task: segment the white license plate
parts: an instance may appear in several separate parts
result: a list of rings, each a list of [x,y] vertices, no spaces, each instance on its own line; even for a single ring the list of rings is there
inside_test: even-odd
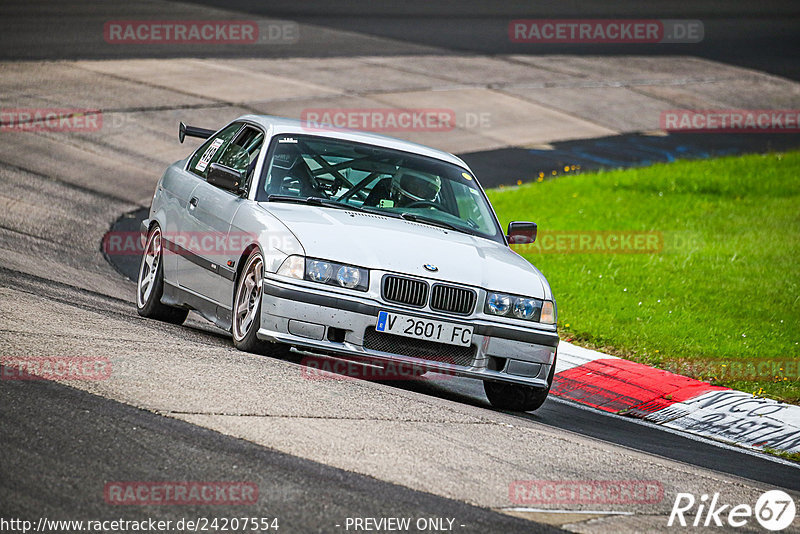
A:
[[[472,327],[451,323],[398,314],[384,311],[380,311],[377,318],[376,331],[413,338],[461,346],[470,346],[473,332]]]

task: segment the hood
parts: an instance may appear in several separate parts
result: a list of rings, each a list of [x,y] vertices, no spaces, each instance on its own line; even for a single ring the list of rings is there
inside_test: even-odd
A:
[[[299,240],[307,256],[350,264],[362,267],[406,274],[427,279],[444,281],[538,298],[551,298],[549,286],[543,275],[527,261],[504,245],[490,240],[425,224],[367,213],[298,204],[263,202],[260,206],[281,220]],[[424,268],[425,263],[438,267],[438,272],[430,272]]]

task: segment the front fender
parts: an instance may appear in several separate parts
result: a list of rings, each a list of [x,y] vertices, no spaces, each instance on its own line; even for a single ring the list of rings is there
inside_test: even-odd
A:
[[[287,256],[296,254],[305,256],[305,251],[300,242],[297,238],[282,221],[256,204],[249,203],[238,210],[232,222],[231,232],[239,232],[245,237],[242,241],[240,255],[252,245],[256,245],[261,249],[264,256],[265,271],[275,273]]]

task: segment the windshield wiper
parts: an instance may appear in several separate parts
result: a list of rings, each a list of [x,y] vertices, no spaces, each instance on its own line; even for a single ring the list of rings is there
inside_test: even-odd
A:
[[[271,194],[267,196],[267,201],[273,202],[274,201],[280,202],[280,201],[300,203],[307,203],[307,197],[297,197],[286,195]]]
[[[406,220],[428,224],[445,228],[464,233],[473,234],[464,228],[436,219],[427,217],[412,213],[405,212],[400,214],[401,217]]]
[[[394,218],[402,218],[401,214],[383,209],[372,207],[367,206],[363,206],[357,209],[360,211],[372,214]]]

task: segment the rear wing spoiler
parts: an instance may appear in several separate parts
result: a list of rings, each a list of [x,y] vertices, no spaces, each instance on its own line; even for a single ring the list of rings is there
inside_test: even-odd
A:
[[[180,122],[179,129],[179,139],[182,144],[186,136],[199,138],[206,139],[212,136],[217,130],[214,130],[191,126],[187,126],[182,122]]]

